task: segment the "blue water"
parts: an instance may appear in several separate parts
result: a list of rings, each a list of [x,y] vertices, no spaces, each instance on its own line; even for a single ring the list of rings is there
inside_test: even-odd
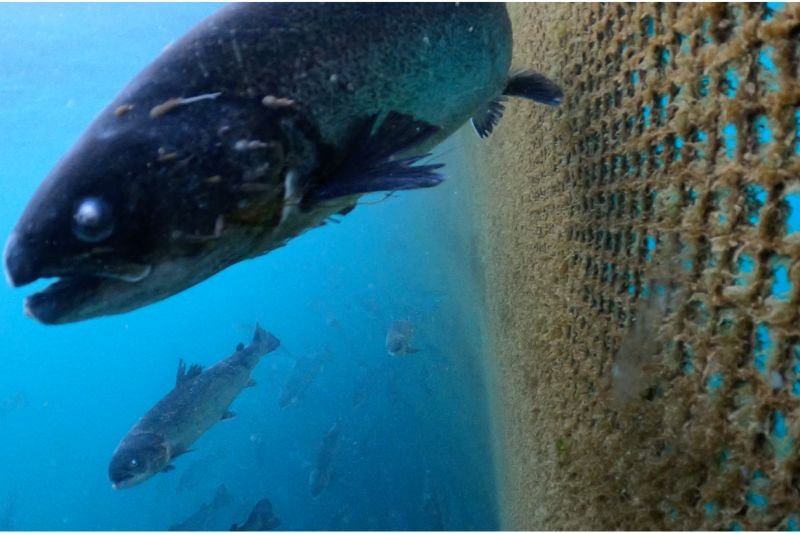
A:
[[[456,205],[464,183],[453,177],[438,189],[405,193],[373,205],[360,206],[339,223],[317,229],[263,258],[239,264],[197,286],[163,302],[123,315],[50,328],[22,315],[22,298],[37,288],[0,289],[0,523],[15,529],[164,529],[182,521],[212,499],[218,486],[224,483],[233,501],[215,512],[213,528],[243,521],[258,499],[270,498],[284,529],[494,529],[499,528],[480,323],[470,296],[470,283],[468,261],[448,254],[447,243],[468,242],[462,229],[442,205]],[[0,10],[0,232],[5,239],[41,179],[115,93],[166,46],[219,6],[212,4],[23,5],[3,4]],[[107,477],[108,462],[118,442],[143,413],[173,387],[178,359],[209,365],[230,354],[237,343],[249,340],[257,320],[283,342],[284,349],[262,361],[253,374],[258,386],[244,391],[231,408],[238,415],[217,425],[195,444],[195,451],[175,461],[175,470],[123,491],[113,491]],[[334,355],[298,403],[279,409],[278,396],[298,356],[311,356],[327,347]],[[343,421],[332,484],[317,498],[311,498],[307,481],[325,432],[338,417]],[[389,324],[401,318],[415,322],[420,352],[400,359],[388,356],[383,342]],[[444,518],[433,516],[425,501],[440,503]],[[458,158],[456,147],[445,157]]]

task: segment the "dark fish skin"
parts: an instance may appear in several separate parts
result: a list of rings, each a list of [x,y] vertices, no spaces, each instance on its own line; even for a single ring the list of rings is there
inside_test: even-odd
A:
[[[181,361],[176,386],[138,421],[123,439],[113,454],[109,468],[109,475],[113,488],[126,488],[142,482],[159,472],[171,469],[170,462],[176,457],[188,451],[193,443],[217,422],[234,415],[227,410],[238,395],[250,382],[250,375],[262,355],[278,349],[280,341],[257,325],[252,343],[205,370],[193,366],[187,373]]]
[[[230,529],[232,531],[266,531],[273,530],[279,527],[281,523],[279,518],[274,514],[271,502],[265,498],[258,501],[245,522],[240,525],[233,524]]]
[[[244,259],[261,256],[337,213],[352,209],[359,195],[369,191],[432,186],[440,181],[433,165],[405,168],[395,180],[397,154],[421,155],[453,132],[503,91],[507,81],[511,56],[511,27],[504,4],[243,3],[227,6],[192,30],[138,75],[98,117],[42,183],[9,237],[4,256],[7,279],[16,287],[50,276],[60,280],[26,300],[25,313],[46,324],[60,324],[129,311],[171,296]],[[378,116],[395,117],[390,126],[365,139]]]

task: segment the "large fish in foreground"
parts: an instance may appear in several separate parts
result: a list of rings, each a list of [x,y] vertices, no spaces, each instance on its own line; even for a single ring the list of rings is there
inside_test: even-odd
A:
[[[178,456],[189,451],[191,445],[218,421],[234,416],[228,409],[243,388],[253,385],[250,375],[262,356],[279,348],[280,341],[257,325],[252,343],[246,347],[240,344],[233,354],[205,370],[195,364],[187,370],[182,360],[179,365],[175,388],[141,418],[122,440],[112,456],[109,468],[109,476],[113,487],[117,489],[126,488],[141,483],[159,472],[172,470],[171,461]]]
[[[440,165],[421,162],[430,149],[470,119],[481,137],[488,135],[502,114],[505,96],[520,96],[555,106],[563,96],[559,87],[535,71],[511,71],[512,28],[505,6],[497,3],[405,4],[335,3],[243,3],[226,6],[168,48],[111,102],[41,184],[7,241],[4,256],[6,277],[16,287],[44,278],[59,278],[54,284],[26,299],[25,312],[43,323],[64,323],[129,311],[179,293],[241,260],[261,256],[334,215],[350,212],[362,194],[433,186],[441,182]]]

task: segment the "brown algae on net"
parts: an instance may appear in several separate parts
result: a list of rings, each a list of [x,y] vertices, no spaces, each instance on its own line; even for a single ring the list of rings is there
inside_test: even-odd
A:
[[[507,112],[507,122],[475,160],[487,175],[505,179],[481,181],[486,208],[487,276],[492,349],[504,384],[499,407],[505,416],[504,527],[514,529],[788,529],[800,527],[800,469],[796,444],[800,434],[800,244],[800,114],[795,35],[800,27],[800,6],[788,4],[706,5],[655,4],[511,5],[519,64],[529,64],[568,82],[565,104],[551,116],[531,107]],[[666,276],[658,272],[657,261],[673,254]]]

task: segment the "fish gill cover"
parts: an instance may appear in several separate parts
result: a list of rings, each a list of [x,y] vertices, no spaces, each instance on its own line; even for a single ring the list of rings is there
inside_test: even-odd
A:
[[[507,113],[505,126],[489,143],[484,202],[488,215],[485,230],[493,352],[498,354],[506,422],[505,525],[514,528],[601,529],[797,529],[800,497],[800,321],[798,315],[800,272],[800,83],[798,76],[800,8],[796,3],[694,5],[652,4],[512,5],[516,59],[551,75],[563,66],[565,102],[554,114],[530,106]],[[540,142],[539,131],[554,132],[555,142]]]

